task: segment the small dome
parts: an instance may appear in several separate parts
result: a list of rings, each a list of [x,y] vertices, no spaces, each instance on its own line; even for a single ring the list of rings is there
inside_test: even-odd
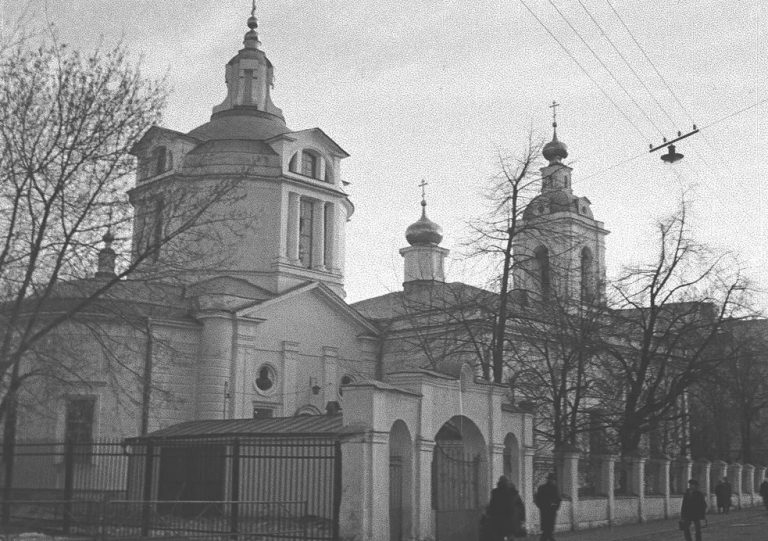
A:
[[[567,158],[568,155],[567,146],[558,140],[555,132],[553,139],[543,147],[542,155],[551,163],[558,163],[563,159]]]
[[[560,212],[569,212],[578,213],[578,207],[577,202],[579,198],[569,193],[565,190],[552,190],[539,195],[530,202],[524,211],[523,216],[524,220],[531,220],[538,216]]]
[[[427,218],[425,211],[426,202],[422,200],[422,214],[421,218],[406,229],[406,239],[410,245],[423,244],[439,244],[443,238],[441,226]]]

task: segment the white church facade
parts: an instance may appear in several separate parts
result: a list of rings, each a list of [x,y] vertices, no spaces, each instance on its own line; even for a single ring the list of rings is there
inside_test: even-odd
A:
[[[210,437],[210,422],[219,422],[219,434],[237,420],[239,433],[256,437],[267,422],[281,430],[283,439],[307,437],[326,424],[340,447],[340,488],[335,509],[339,538],[369,540],[437,539],[444,541],[475,539],[479,515],[497,478],[504,473],[519,487],[533,518],[533,416],[509,405],[507,387],[486,382],[470,364],[425,365],[415,352],[411,360],[389,353],[381,323],[388,318],[387,300],[375,299],[351,306],[344,301],[345,226],[355,209],[344,190],[340,162],[349,155],[319,128],[292,131],[271,98],[273,66],[261,48],[253,15],[242,48],[226,66],[227,95],[206,124],[186,133],[153,126],[133,150],[138,162],[136,184],[128,194],[135,210],[133,235],[134,253],[162,230],[168,203],[163,195],[231,181],[239,195],[228,207],[212,207],[214,228],[233,214],[244,218],[236,230],[223,227],[204,241],[228,248],[226,259],[213,259],[192,269],[175,269],[172,277],[149,279],[152,260],[135,279],[122,280],[90,310],[56,332],[47,345],[62,355],[65,374],[26,390],[19,413],[18,441],[96,442],[105,439],[147,442],[179,429],[194,437]],[[408,246],[401,251],[405,266],[405,292],[418,292],[419,284],[445,283],[440,228],[423,215],[407,232]],[[93,284],[114,275],[114,254],[107,236]],[[19,470],[13,483],[20,488],[36,481]],[[82,288],[63,288],[58,300],[83,294]],[[300,416],[302,431],[289,432]],[[204,245],[195,247],[204,260],[208,251]],[[460,468],[464,480],[449,477]],[[159,497],[148,488],[141,496]]]

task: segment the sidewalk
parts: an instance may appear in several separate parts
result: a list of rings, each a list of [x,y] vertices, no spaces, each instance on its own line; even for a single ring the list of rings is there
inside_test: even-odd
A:
[[[678,528],[678,517],[662,520],[656,520],[638,524],[629,524],[613,527],[598,528],[573,532],[560,532],[555,534],[557,541],[665,541],[670,540],[679,541],[683,540],[683,534]],[[742,510],[734,510],[727,514],[707,514],[708,526],[702,532],[703,541],[717,541],[746,540],[765,541],[768,537],[768,514],[762,505]],[[539,536],[529,536],[528,540],[535,540]]]

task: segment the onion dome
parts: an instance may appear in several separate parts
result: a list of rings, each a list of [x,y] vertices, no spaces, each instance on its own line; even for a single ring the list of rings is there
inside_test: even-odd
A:
[[[421,200],[422,210],[422,214],[420,219],[409,226],[406,230],[406,239],[410,245],[427,244],[437,245],[441,242],[443,238],[441,226],[427,218],[425,210],[426,204],[426,200]]]
[[[568,156],[567,146],[558,140],[556,132],[556,123],[555,125],[555,129],[552,140],[543,147],[542,155],[548,160],[550,164],[559,163]]]

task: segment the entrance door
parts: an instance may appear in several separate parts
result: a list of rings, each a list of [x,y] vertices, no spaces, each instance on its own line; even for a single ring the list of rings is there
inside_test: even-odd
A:
[[[463,445],[436,444],[433,459],[432,477],[433,505],[436,515],[436,533],[437,541],[474,541],[478,539],[479,522],[482,511],[479,480],[481,460],[479,455],[465,454]]]
[[[188,503],[192,501],[220,501],[224,499],[225,449],[223,445],[207,445],[205,446],[166,447],[161,450],[159,476],[158,499],[182,502],[170,504],[161,504],[160,509],[165,512],[173,512],[186,516],[193,516],[205,511],[212,511],[207,505],[198,503]]]
[[[403,521],[403,472],[402,457],[398,456],[390,456],[389,481],[390,485],[389,496],[389,513],[390,535],[390,541],[402,541]]]

